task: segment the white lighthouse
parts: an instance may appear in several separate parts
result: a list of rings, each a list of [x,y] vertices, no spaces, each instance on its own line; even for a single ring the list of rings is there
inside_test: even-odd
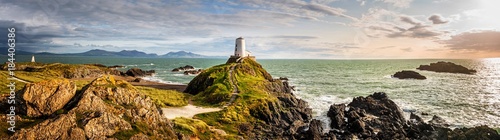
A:
[[[246,58],[246,59],[250,59],[255,61],[255,56],[250,56],[252,55],[251,52],[247,51],[246,50],[245,41],[243,37],[240,37],[236,39],[235,44],[235,51],[233,56],[232,54],[226,63],[229,63],[242,62],[240,61]]]
[[[236,39],[235,44],[235,51],[234,56],[237,57],[245,57],[246,55],[245,45],[245,41],[243,37],[240,37]]]

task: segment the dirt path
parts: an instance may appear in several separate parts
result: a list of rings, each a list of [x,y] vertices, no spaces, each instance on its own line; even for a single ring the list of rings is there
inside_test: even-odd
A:
[[[229,77],[231,85],[233,86],[233,90],[230,101],[225,105],[222,107],[226,107],[232,104],[236,98],[239,92],[239,90],[237,84],[234,79],[233,72],[237,64],[235,64],[231,66],[229,73]]]
[[[186,106],[180,107],[162,108],[163,115],[168,119],[173,119],[179,117],[192,118],[194,115],[202,113],[213,112],[219,111],[222,109],[220,108],[208,108],[200,107],[189,104]]]

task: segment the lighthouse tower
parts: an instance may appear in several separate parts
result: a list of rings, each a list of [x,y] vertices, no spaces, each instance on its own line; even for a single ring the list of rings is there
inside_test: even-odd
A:
[[[233,63],[240,62],[245,58],[247,58],[255,61],[255,56],[250,56],[252,55],[251,52],[247,51],[246,50],[245,41],[243,37],[240,37],[236,39],[235,44],[235,51],[233,56],[232,54],[226,63]]]
[[[246,55],[245,45],[245,41],[243,37],[240,37],[236,39],[235,44],[235,51],[234,56],[237,57],[245,57]]]

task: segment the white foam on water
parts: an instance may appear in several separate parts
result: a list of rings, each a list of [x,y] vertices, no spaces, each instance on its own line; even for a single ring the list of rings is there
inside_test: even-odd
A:
[[[149,76],[141,78],[148,81],[159,82],[157,83],[172,84],[180,84],[182,83],[178,83],[170,81],[166,81],[159,78],[153,75],[154,76]]]

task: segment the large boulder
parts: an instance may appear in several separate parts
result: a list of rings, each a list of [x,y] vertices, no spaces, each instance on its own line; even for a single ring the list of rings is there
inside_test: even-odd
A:
[[[150,76],[154,74],[155,72],[156,71],[152,70],[145,71],[141,69],[137,68],[132,68],[128,70],[125,73],[127,76],[138,77]]]
[[[63,108],[73,97],[77,89],[76,85],[74,82],[64,79],[57,79],[53,80],[43,81],[42,82],[26,84],[24,88],[19,95],[25,112],[27,116],[31,117],[35,117],[51,115],[58,110]]]
[[[402,70],[404,71],[397,72],[392,76],[399,79],[417,79],[422,80],[426,79],[426,77],[414,71],[410,71]]]
[[[146,134],[148,139],[176,139],[177,137],[172,127],[171,122],[164,117],[159,109],[149,97],[141,93],[131,85],[125,81],[115,80],[113,76],[107,75],[96,79],[86,86],[71,99],[64,107],[65,112],[54,114],[42,122],[31,127],[23,128],[15,133],[10,139],[102,139],[115,138],[128,139],[133,138],[138,139],[147,138],[142,135]]]
[[[423,119],[412,113],[408,121],[404,118],[401,110],[393,101],[389,99],[385,93],[375,93],[366,97],[355,97],[352,102],[346,105],[342,104],[334,105],[331,106],[327,116],[330,118],[332,130],[327,133],[320,133],[322,139],[422,139],[426,140],[437,139],[477,139],[494,140],[499,139],[500,136],[495,130],[485,126],[470,128],[463,128],[452,130],[448,128],[449,125],[440,117],[434,116],[432,120],[427,123],[423,121]],[[309,127],[315,129],[317,125],[311,123]],[[313,136],[317,137],[317,132]]]
[[[423,70],[438,72],[455,73],[469,74],[473,74],[476,73],[476,70],[466,68],[466,67],[452,63],[453,62],[446,62],[440,61],[436,63],[432,63],[429,65],[421,65],[416,69]]]

